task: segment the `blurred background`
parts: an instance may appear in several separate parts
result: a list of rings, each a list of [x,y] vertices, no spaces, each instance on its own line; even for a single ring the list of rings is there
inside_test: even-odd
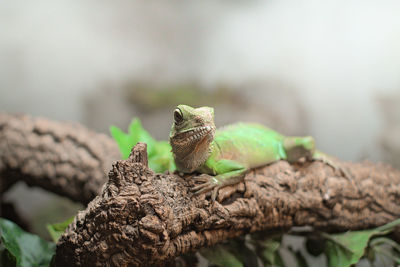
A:
[[[298,1],[257,0],[211,1],[136,1],[132,0],[100,1],[85,0],[33,1],[8,0],[0,2],[0,112],[25,113],[57,120],[77,121],[97,131],[108,133],[109,125],[116,125],[125,130],[133,117],[139,117],[152,135],[161,140],[167,140],[172,120],[172,111],[177,104],[206,105],[215,107],[216,122],[218,126],[237,121],[257,121],[276,129],[287,135],[313,135],[319,149],[345,160],[358,161],[365,159],[388,162],[400,169],[400,2],[395,0],[331,1],[306,0]],[[49,193],[19,184],[7,196],[30,221],[37,217],[37,227],[32,230],[47,235],[41,227],[46,214],[61,213],[54,220],[73,215],[79,207]],[[27,206],[25,198],[36,199]]]

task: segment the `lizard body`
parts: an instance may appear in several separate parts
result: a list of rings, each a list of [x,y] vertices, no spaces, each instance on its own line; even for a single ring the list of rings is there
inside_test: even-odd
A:
[[[170,142],[174,158],[178,171],[185,173],[198,172],[207,176],[201,175],[194,178],[201,183],[192,189],[196,194],[213,190],[212,199],[216,198],[219,188],[239,182],[250,169],[262,166],[280,160],[286,160],[293,163],[303,157],[309,160],[321,160],[336,168],[322,153],[315,151],[315,142],[311,136],[301,137],[287,137],[262,125],[254,123],[236,123],[217,130],[214,123],[214,112],[212,107],[193,108],[185,105],[178,105],[174,112],[174,122],[171,129]]]

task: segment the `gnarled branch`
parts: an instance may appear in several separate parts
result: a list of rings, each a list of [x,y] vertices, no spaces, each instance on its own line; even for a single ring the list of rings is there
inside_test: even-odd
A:
[[[55,260],[56,266],[135,266],[164,265],[180,255],[247,233],[263,230],[287,229],[293,226],[309,225],[325,231],[339,231],[371,228],[392,221],[400,216],[400,172],[384,164],[360,163],[339,163],[353,175],[353,180],[343,177],[329,166],[318,161],[301,165],[291,165],[283,160],[251,171],[241,183],[221,189],[218,199],[214,204],[205,194],[194,197],[190,191],[194,185],[190,175],[183,177],[172,174],[156,174],[147,168],[146,144],[138,144],[133,150],[129,159],[116,162],[109,174],[109,180],[102,189],[102,193],[89,204],[86,210],[79,213],[58,243]]]
[[[76,123],[57,122],[40,118],[35,118],[25,115],[16,115],[0,114],[0,194],[5,191],[14,183],[19,180],[23,180],[29,185],[38,186],[76,201],[86,204],[94,198],[100,191],[101,187],[107,180],[107,173],[113,161],[119,159],[120,155],[116,143],[106,135],[95,133]]]
[[[291,165],[283,161],[251,171],[242,183],[222,189],[218,200],[214,205],[204,194],[194,198],[189,190],[194,186],[190,176],[182,177],[171,174],[155,174],[147,168],[147,155],[142,144],[134,149],[129,160],[116,162],[101,193],[76,219],[58,244],[56,259],[57,265],[75,265],[88,266],[108,264],[117,266],[163,264],[172,260],[177,256],[242,234],[262,230],[288,229],[292,226],[309,225],[328,231],[371,228],[391,221],[400,216],[400,172],[382,164],[362,163],[358,164],[342,163],[354,176],[354,181],[350,181],[321,162],[307,163],[303,165]],[[17,180],[22,180],[31,185],[39,186],[86,204],[97,195],[102,184],[107,180],[106,172],[112,161],[120,157],[114,141],[104,135],[95,133],[77,124],[55,122],[39,118],[0,114],[0,193],[4,191]]]

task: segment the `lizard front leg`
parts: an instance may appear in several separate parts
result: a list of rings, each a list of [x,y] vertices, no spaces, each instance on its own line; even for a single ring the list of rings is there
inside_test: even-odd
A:
[[[212,176],[204,174],[194,177],[195,181],[200,183],[200,184],[192,188],[192,192],[196,195],[207,192],[212,190],[211,199],[213,202],[217,198],[219,189],[226,186],[238,183],[238,182],[242,181],[248,169],[242,165],[234,161],[228,160],[220,160],[213,163],[212,166],[208,166],[209,168],[211,167],[217,175],[216,176]]]

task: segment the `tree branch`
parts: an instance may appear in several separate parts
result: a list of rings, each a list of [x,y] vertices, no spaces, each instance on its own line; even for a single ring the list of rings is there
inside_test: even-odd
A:
[[[25,181],[28,185],[37,186],[67,197],[73,200],[86,204],[94,198],[100,191],[101,187],[107,180],[107,172],[113,161],[119,159],[120,155],[116,143],[106,135],[95,133],[76,123],[56,122],[40,118],[35,118],[25,115],[14,115],[0,114],[0,193],[4,192],[14,183],[19,180]]]
[[[146,144],[138,144],[133,150],[129,159],[115,162],[109,174],[109,180],[102,189],[102,193],[90,203],[85,211],[80,212],[60,240],[57,246],[55,261],[56,266],[137,266],[164,265],[180,255],[247,233],[263,230],[288,229],[293,226],[309,225],[325,231],[339,231],[372,228],[400,217],[400,172],[384,164],[374,164],[367,162],[357,164],[340,162],[354,177],[353,182],[336,172],[329,166],[319,161],[297,165],[291,165],[284,161],[279,161],[265,167],[252,170],[241,183],[221,189],[216,203],[210,203],[210,197],[205,195],[193,196],[190,190],[194,185],[190,175],[183,177],[172,174],[156,174],[147,168]]]

